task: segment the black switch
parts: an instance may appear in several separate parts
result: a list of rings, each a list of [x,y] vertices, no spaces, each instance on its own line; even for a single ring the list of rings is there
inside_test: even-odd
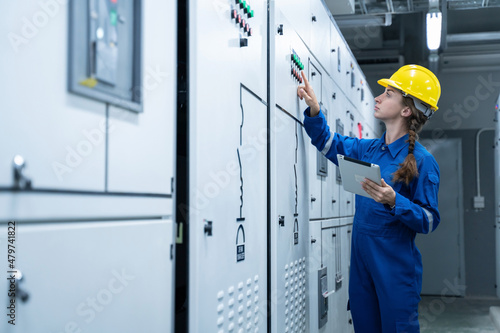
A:
[[[246,38],[240,38],[240,47],[247,47],[248,45],[248,39]]]

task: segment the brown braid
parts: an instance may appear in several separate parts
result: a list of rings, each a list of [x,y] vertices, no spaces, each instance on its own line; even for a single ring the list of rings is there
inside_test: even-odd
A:
[[[400,168],[393,174],[393,182],[405,182],[408,186],[413,178],[418,176],[418,170],[416,160],[414,154],[415,143],[418,138],[418,134],[427,120],[424,114],[416,109],[412,98],[408,97],[403,97],[403,105],[409,107],[413,114],[407,118],[407,127],[409,131],[409,139],[406,141],[409,142],[408,154],[404,161],[400,164]]]

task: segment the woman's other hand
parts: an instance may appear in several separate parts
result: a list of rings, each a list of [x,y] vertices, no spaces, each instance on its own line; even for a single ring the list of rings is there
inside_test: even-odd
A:
[[[374,182],[369,179],[365,179],[361,184],[363,189],[377,202],[391,206],[391,207],[395,205],[396,194],[392,187],[385,182],[384,179],[381,179],[381,186]]]

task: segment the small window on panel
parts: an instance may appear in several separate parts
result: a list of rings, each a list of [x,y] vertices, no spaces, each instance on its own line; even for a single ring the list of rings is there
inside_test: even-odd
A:
[[[69,91],[81,95],[136,112],[142,112],[142,96],[143,92],[141,63],[142,7],[142,0],[119,1],[113,0],[86,0],[84,1],[70,1],[70,8],[69,33],[70,37],[69,54]]]

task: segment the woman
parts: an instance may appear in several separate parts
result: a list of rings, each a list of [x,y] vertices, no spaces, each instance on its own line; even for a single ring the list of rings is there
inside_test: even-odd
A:
[[[342,136],[336,133],[331,133],[310,84],[302,71],[305,86],[298,87],[298,95],[309,106],[304,113],[304,126],[313,143],[328,159],[338,165],[336,153],[379,165],[382,177],[381,186],[367,179],[362,184],[363,188],[372,198],[356,195],[356,209],[353,226],[349,294],[350,307],[356,333],[397,332],[419,332],[418,313],[422,275],[421,255],[414,243],[416,233],[428,233],[435,230],[440,221],[438,208],[439,168],[433,156],[417,141],[417,135],[436,109],[441,90],[439,82],[435,75],[426,68],[416,65],[407,65],[402,67],[388,79],[382,79],[377,82],[386,88],[384,93],[375,98],[375,117],[385,123],[386,131],[380,139],[360,139]]]

